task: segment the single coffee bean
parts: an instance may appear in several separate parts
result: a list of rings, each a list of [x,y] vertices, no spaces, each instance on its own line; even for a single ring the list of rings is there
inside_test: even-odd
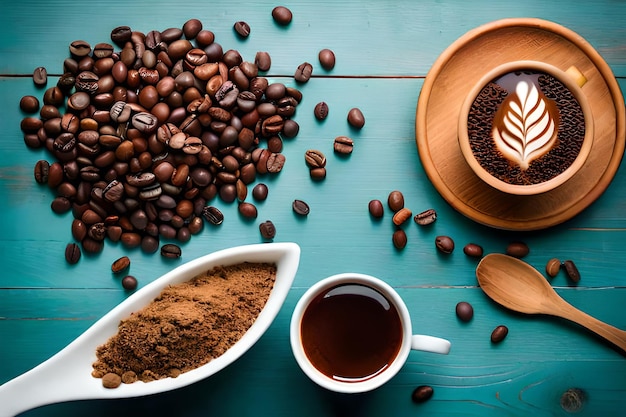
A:
[[[239,36],[243,38],[247,38],[250,34],[250,28],[249,24],[244,21],[239,21],[234,24],[234,29]]]
[[[329,49],[322,49],[319,53],[318,55],[319,61],[322,67],[326,70],[331,70],[334,68],[336,59],[333,51]]]
[[[257,208],[251,203],[243,202],[238,205],[238,210],[240,214],[244,217],[249,219],[253,219],[257,217],[258,213]]]
[[[292,210],[297,214],[303,216],[307,216],[310,212],[310,208],[309,206],[306,202],[302,200],[297,199],[293,201],[292,206]]]
[[[50,166],[49,162],[45,160],[40,160],[35,164],[34,171],[34,175],[36,182],[40,184],[44,184],[48,183],[48,181]]]
[[[280,153],[271,153],[268,158],[266,164],[267,168],[267,172],[272,173],[277,173],[281,171],[286,161],[286,159],[284,155]]]
[[[318,167],[320,168],[315,168],[311,169],[309,173],[312,180],[317,181],[325,180],[327,172],[325,168],[323,167]]]
[[[356,108],[352,108],[348,113],[347,118],[347,120],[349,124],[357,129],[362,129],[365,124],[365,118],[363,114],[360,109]]]
[[[48,76],[47,75],[47,71],[45,67],[37,67],[33,72],[33,80],[34,84],[38,87],[42,87],[46,85],[47,83]]]
[[[325,102],[320,102],[315,106],[314,111],[314,115],[317,120],[323,120],[327,118],[329,112],[329,108],[327,103]]]
[[[407,236],[404,230],[402,229],[398,229],[393,233],[392,237],[392,241],[394,245],[397,249],[404,249],[407,243]]]
[[[435,245],[437,249],[441,252],[445,254],[449,254],[453,252],[455,246],[454,243],[453,239],[448,236],[437,236],[435,240]]]
[[[65,257],[66,261],[70,264],[76,264],[80,259],[81,255],[81,251],[79,246],[75,243],[70,243],[66,245],[65,253]]]
[[[526,243],[522,242],[512,242],[507,246],[506,250],[506,254],[518,258],[523,258],[528,254],[530,250]]]
[[[326,164],[326,157],[321,151],[310,149],[305,152],[305,161],[310,169],[320,168],[324,168]]]
[[[148,254],[156,252],[159,248],[159,239],[153,236],[149,235],[143,235],[140,246],[143,252]],[[155,232],[158,234],[158,227]],[[144,229],[148,231],[148,228]]]
[[[137,280],[134,276],[130,275],[126,275],[122,280],[122,287],[126,290],[132,291],[132,290],[136,289],[138,284]]]
[[[353,140],[346,136],[337,136],[334,141],[334,152],[345,155],[352,153],[354,144]]]
[[[252,195],[255,200],[259,201],[263,201],[267,199],[268,193],[268,189],[267,185],[263,183],[258,183],[260,184],[255,185],[252,191]]]
[[[313,68],[311,64],[307,62],[304,62],[298,66],[294,75],[294,78],[297,82],[304,83],[308,82],[312,75]]]
[[[406,222],[407,220],[411,218],[412,214],[411,210],[407,208],[402,208],[395,213],[392,219],[393,223],[397,226],[400,226]]]
[[[479,258],[483,256],[483,249],[480,245],[473,243],[469,243],[464,246],[463,251],[467,256]]]
[[[282,132],[283,137],[288,138],[292,138],[296,137],[299,132],[299,124],[295,121],[291,119],[284,120]]]
[[[254,62],[257,66],[258,70],[261,71],[265,72],[269,70],[271,66],[271,57],[269,53],[264,51],[260,51],[256,53]]]
[[[416,387],[411,396],[413,402],[418,403],[422,403],[429,400],[434,394],[434,390],[431,386],[425,385]]]
[[[125,270],[130,267],[130,260],[127,256],[123,256],[115,260],[112,264],[111,269],[113,273],[119,273]]]
[[[220,210],[216,207],[212,206],[207,206],[202,209],[202,216],[210,223],[214,225],[221,225],[224,219],[224,216]]]
[[[276,233],[276,230],[274,225],[271,221],[267,220],[259,225],[259,229],[261,234],[264,239],[270,240],[274,238]]]
[[[272,11],[272,16],[275,22],[281,25],[288,25],[292,20],[293,15],[291,11],[287,7],[281,6],[276,6]]]
[[[456,304],[456,314],[457,316],[461,321],[468,322],[473,318],[474,311],[472,305],[467,302],[463,301]]]
[[[371,216],[377,219],[382,218],[384,214],[384,208],[382,202],[379,200],[374,199],[369,202],[368,207],[369,212]]]
[[[578,269],[574,262],[571,260],[565,260],[562,265],[569,279],[571,279],[574,283],[578,283],[580,281],[581,277]]]
[[[182,31],[187,39],[192,39],[196,38],[200,31],[202,30],[203,26],[202,22],[198,19],[193,18],[188,20],[183,24]]]
[[[160,252],[163,257],[172,259],[179,258],[181,257],[182,253],[182,251],[180,247],[174,244],[166,244],[161,247],[161,248]]]
[[[34,113],[38,111],[39,109],[40,103],[37,97],[30,95],[26,95],[21,98],[19,105],[21,110],[27,113]]]
[[[68,212],[71,208],[72,204],[70,200],[67,198],[62,196],[58,196],[53,200],[51,204],[51,208],[55,213],[60,214]]]
[[[551,258],[553,259],[548,260],[546,264],[545,270],[547,275],[552,278],[556,276],[559,272],[561,268],[561,262],[560,260],[556,258]]]
[[[76,240],[80,242],[84,240],[87,235],[87,227],[83,221],[79,219],[74,219],[72,223],[71,230],[72,235]]]
[[[113,42],[122,48],[126,42],[130,41],[132,33],[131,27],[127,26],[121,26],[114,28],[111,32],[110,37]]]
[[[499,325],[492,331],[491,338],[491,342],[494,343],[499,343],[503,341],[506,337],[508,334],[508,329],[507,327],[503,325]]]
[[[435,210],[433,209],[428,209],[424,211],[415,215],[414,218],[415,223],[421,226],[426,226],[431,224],[435,222],[437,218],[437,214]]]
[[[398,211],[404,207],[404,198],[403,194],[399,191],[395,190],[389,193],[387,201],[388,205],[388,206],[394,213]]]

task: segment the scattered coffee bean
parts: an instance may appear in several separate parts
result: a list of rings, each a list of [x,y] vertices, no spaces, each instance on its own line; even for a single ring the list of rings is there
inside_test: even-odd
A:
[[[115,260],[112,264],[111,269],[113,273],[119,273],[125,270],[130,267],[130,260],[127,256],[123,256]]]
[[[239,21],[234,24],[234,29],[239,36],[243,38],[247,38],[250,34],[250,28],[249,24],[244,21]]]
[[[333,51],[329,49],[322,49],[319,53],[318,55],[319,61],[322,67],[326,70],[331,70],[334,68],[336,59]]]
[[[431,224],[435,222],[437,218],[437,214],[435,210],[433,209],[429,209],[415,215],[414,218],[415,223],[421,226],[426,226]]]
[[[327,118],[329,112],[329,108],[327,103],[325,102],[318,102],[314,109],[314,115],[317,120],[323,120]]]
[[[116,388],[120,386],[122,382],[121,378],[122,377],[117,374],[113,373],[106,373],[102,378],[102,383],[103,387],[108,389],[112,389]]]
[[[216,207],[212,206],[207,206],[202,209],[202,215],[207,221],[213,225],[219,225],[223,223],[224,217],[223,213]]]
[[[255,200],[259,201],[263,201],[267,199],[268,193],[268,188],[266,184],[262,183],[257,183],[259,184],[255,185],[252,191],[252,195]]]
[[[394,245],[397,249],[401,249],[405,248],[406,245],[408,240],[407,237],[406,232],[402,229],[398,229],[393,233],[392,237],[392,241]]]
[[[326,157],[321,151],[310,149],[305,152],[305,161],[307,165],[310,169],[320,168],[324,168],[326,165]]]
[[[493,330],[490,338],[492,343],[499,343],[503,341],[505,339],[508,334],[508,329],[507,327],[503,325],[499,325]]]
[[[122,280],[122,285],[125,290],[129,290],[130,291],[136,289],[138,284],[137,280],[134,276],[130,275],[126,275]]]
[[[327,172],[325,168],[321,167],[319,168],[314,168],[310,170],[310,177],[315,181],[320,181],[326,178],[326,176]]]
[[[569,279],[573,281],[574,283],[578,283],[580,281],[581,277],[578,269],[574,262],[571,260],[565,260],[562,265]]]
[[[422,403],[428,401],[432,397],[434,393],[434,389],[430,386],[426,385],[416,387],[411,396],[413,402],[418,403]]]
[[[334,151],[339,154],[347,155],[352,153],[354,145],[354,141],[346,136],[337,136],[334,141]]]
[[[480,245],[473,243],[469,243],[464,246],[463,251],[467,256],[479,258],[483,256],[483,249]]]
[[[467,302],[463,301],[456,304],[456,314],[459,319],[464,322],[469,322],[473,317],[474,312],[471,304]]]
[[[522,242],[512,242],[507,246],[506,250],[506,254],[518,258],[522,258],[528,255],[530,250],[526,243]]]
[[[307,62],[304,62],[298,66],[294,75],[294,78],[297,82],[304,83],[308,82],[312,75],[313,68],[311,64]]]
[[[403,224],[409,219],[411,218],[412,214],[411,210],[405,207],[396,212],[393,217],[392,219],[393,223],[397,226],[401,226]]]
[[[445,254],[449,254],[453,252],[455,245],[453,239],[448,236],[437,236],[435,240],[435,245],[437,249],[441,252]]]
[[[552,278],[556,276],[559,272],[561,268],[561,261],[556,258],[552,258],[547,261],[545,269],[547,275]]]
[[[274,238],[276,233],[276,230],[274,225],[271,221],[267,220],[259,225],[259,229],[263,239],[270,240]]]
[[[40,184],[44,184],[48,183],[48,180],[50,168],[50,164],[45,160],[40,160],[35,164],[34,171],[34,175],[36,182]]]
[[[238,210],[241,215],[245,218],[251,219],[255,219],[257,217],[258,213],[256,206],[254,204],[246,202],[243,202],[238,205]]]
[[[65,258],[68,264],[75,264],[80,260],[81,256],[81,251],[79,246],[75,243],[70,243],[66,245],[65,254]]]
[[[254,62],[256,65],[259,71],[261,71],[265,72],[269,70],[271,66],[271,57],[269,53],[264,51],[260,51],[256,53]]]
[[[376,200],[371,200],[368,205],[368,209],[371,216],[378,219],[378,218],[382,218],[384,214],[384,209],[383,205],[381,201],[374,199]]]
[[[292,20],[293,15],[291,11],[287,7],[281,6],[276,6],[272,11],[272,17],[278,24],[283,25],[288,25]]]
[[[293,201],[292,206],[292,210],[297,214],[301,216],[307,216],[310,212],[310,208],[309,206],[305,201],[297,199]]]
[[[39,109],[40,103],[37,97],[30,95],[26,95],[21,98],[19,105],[21,110],[27,113],[34,113],[38,111]]]
[[[175,259],[173,258],[180,258],[182,254],[182,251],[180,247],[174,244],[166,244],[161,247],[161,248],[160,252],[163,257]]]
[[[394,213],[398,211],[404,207],[404,198],[403,194],[399,191],[395,190],[389,193],[387,201],[388,205],[388,206]]]
[[[36,86],[41,87],[45,86],[47,83],[48,78],[47,73],[47,71],[45,67],[36,67],[33,73],[33,81]]]
[[[357,129],[362,129],[365,124],[365,118],[363,114],[360,109],[356,108],[352,108],[348,113],[347,120],[349,124]]]

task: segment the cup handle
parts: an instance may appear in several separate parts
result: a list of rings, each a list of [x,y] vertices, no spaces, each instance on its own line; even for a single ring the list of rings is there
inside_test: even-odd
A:
[[[574,66],[570,66],[565,72],[579,87],[582,87],[587,81],[587,79],[578,68]]]
[[[448,340],[441,338],[431,336],[423,335],[413,335],[411,341],[411,349],[416,350],[435,353],[444,354],[448,354],[450,350],[451,344]]]

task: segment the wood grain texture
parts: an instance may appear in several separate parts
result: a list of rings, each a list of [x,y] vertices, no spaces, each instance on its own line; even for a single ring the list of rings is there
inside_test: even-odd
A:
[[[72,240],[69,215],[56,216],[49,208],[54,192],[34,182],[32,170],[36,160],[51,158],[47,151],[26,149],[18,124],[24,115],[17,105],[22,95],[42,95],[29,77],[35,67],[44,65],[52,75],[49,86],[56,82],[71,41],[82,38],[93,44],[108,41],[112,27],[125,24],[142,31],[180,26],[192,16],[201,19],[225,49],[237,49],[250,61],[258,50],[267,50],[273,57],[268,79],[299,87],[305,96],[294,119],[301,125],[298,137],[285,141],[286,168],[277,176],[256,179],[269,184],[269,199],[259,205],[259,222],[270,218],[277,227],[276,241],[295,241],[303,248],[300,269],[283,309],[264,337],[234,365],[198,384],[162,395],[118,401],[85,401],[44,407],[24,414],[30,416],[169,414],[181,416],[220,415],[326,416],[426,415],[441,416],[566,416],[558,402],[563,391],[578,386],[588,394],[581,416],[621,416],[626,408],[626,358],[583,328],[560,319],[512,313],[495,304],[478,288],[474,271],[478,262],[463,255],[462,246],[469,242],[481,243],[486,253],[503,252],[510,241],[525,240],[532,250],[525,260],[541,271],[549,258],[574,259],[583,279],[575,287],[562,272],[550,281],[564,299],[601,320],[625,330],[626,319],[621,308],[626,298],[626,278],[622,272],[626,237],[626,177],[622,166],[607,189],[592,205],[570,220],[547,230],[523,233],[497,230],[474,223],[450,206],[428,179],[415,145],[415,109],[424,78],[437,57],[458,37],[481,24],[507,17],[536,17],[557,22],[580,34],[602,55],[618,79],[622,91],[626,91],[626,4],[612,1],[465,1],[447,0],[411,1],[304,1],[285,4],[295,13],[293,23],[284,29],[270,19],[274,3],[260,0],[241,6],[225,0],[177,3],[145,0],[96,2],[26,0],[3,5],[0,23],[0,169],[0,384],[31,368],[57,352],[128,295],[110,270],[111,262],[126,253],[131,259],[131,271],[143,286],[182,262],[221,248],[261,241],[256,222],[242,221],[235,205],[214,201],[227,217],[220,227],[208,227],[183,246],[183,259],[174,262],[109,243],[98,256],[84,256],[77,265],[68,266],[62,256],[65,245]],[[380,277],[397,289],[410,309],[415,332],[450,338],[453,348],[448,356],[412,352],[405,367],[389,384],[374,392],[356,396],[336,395],[318,388],[299,370],[289,348],[288,325],[295,303],[309,286],[327,276],[351,270]],[[393,247],[391,214],[388,210],[381,221],[371,220],[366,208],[372,198],[384,200],[394,188],[403,191],[407,206],[415,213],[434,207],[438,221],[426,229],[407,223],[408,246],[400,252]],[[311,181],[302,155],[311,147],[325,152],[328,160],[328,178],[319,184]],[[345,134],[355,139],[355,150],[347,159],[332,152],[333,138]],[[291,77],[298,65],[307,60],[315,65],[312,79],[306,85],[296,85]],[[329,73],[317,66],[317,52],[330,47],[337,55],[337,66]],[[428,403],[412,404],[411,390],[422,384],[433,385],[436,393]],[[457,301],[471,301],[476,315],[470,323],[461,323],[453,313]],[[360,107],[367,121],[361,131],[352,130],[345,121],[351,107]],[[445,257],[433,247],[436,235],[453,236],[457,248]],[[506,324],[511,332],[501,345],[492,345],[488,338],[495,325]],[[304,220],[290,210],[295,197],[308,201],[312,213]],[[236,20],[246,20],[253,30],[247,40],[239,40],[231,27]],[[329,103],[330,115],[324,122],[315,121],[312,108],[321,100]]]

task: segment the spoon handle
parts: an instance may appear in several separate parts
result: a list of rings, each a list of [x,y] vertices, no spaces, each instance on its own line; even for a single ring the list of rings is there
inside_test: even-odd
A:
[[[559,309],[559,315],[584,327],[612,343],[626,353],[626,332],[599,320],[584,312],[576,308],[563,300],[563,302]]]

